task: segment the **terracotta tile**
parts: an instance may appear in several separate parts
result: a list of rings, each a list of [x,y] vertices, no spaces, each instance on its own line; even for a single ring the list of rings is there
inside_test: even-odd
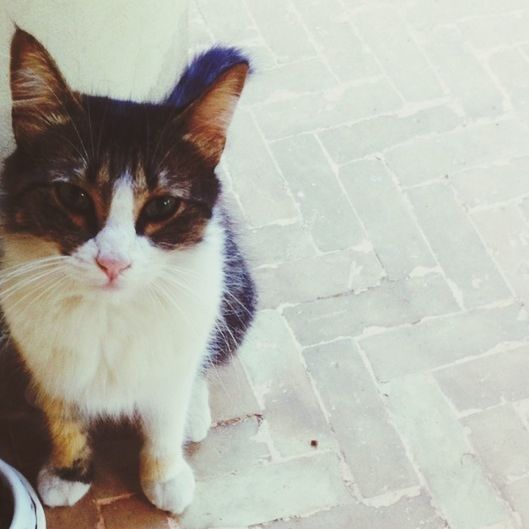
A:
[[[117,501],[101,507],[104,520],[105,529],[170,529],[167,514],[151,506],[145,499],[135,496]]]
[[[14,465],[31,481],[33,481],[38,471],[44,462],[49,450],[49,442],[43,425],[39,416],[33,415],[19,418],[11,420],[9,426],[9,432],[14,453]]]
[[[92,431],[92,437],[95,455],[95,481],[93,491],[95,496],[99,499],[111,498],[140,491],[138,471],[138,456],[141,445],[141,440],[138,429],[133,425],[127,422],[117,424],[110,421],[105,421],[98,424]]]
[[[110,498],[133,492],[139,492],[140,490],[138,471],[138,455],[140,447],[140,441],[136,438],[128,438],[130,439],[107,440],[96,443],[95,473],[94,494],[98,499]]]
[[[33,409],[26,400],[25,396],[25,392],[28,382],[28,378],[22,369],[14,351],[7,349],[0,349],[0,417],[11,416],[26,413],[31,413]]]
[[[101,516],[91,494],[89,494],[73,507],[66,507],[46,508],[45,510],[47,525],[47,529],[95,529],[101,526],[99,522]]]
[[[10,464],[14,461],[15,453],[12,445],[11,438],[9,431],[9,425],[10,421],[5,418],[0,418],[0,458],[10,463]]]

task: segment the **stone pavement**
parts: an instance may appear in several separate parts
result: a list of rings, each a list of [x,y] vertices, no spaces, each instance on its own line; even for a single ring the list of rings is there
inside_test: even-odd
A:
[[[182,519],[171,519],[151,508],[138,493],[136,470],[137,441],[103,440],[97,485],[91,495],[72,510],[48,510],[51,529],[214,529],[521,529],[529,527],[529,316],[524,306],[529,300],[529,9],[527,0],[200,0],[193,8],[193,39],[197,50],[218,41],[242,46],[255,57],[255,71],[236,117],[222,172],[228,194],[241,221],[242,235],[261,291],[261,311],[239,358],[230,366],[211,373],[212,403],[216,425],[205,442],[191,449],[190,458],[199,482],[195,501]]]

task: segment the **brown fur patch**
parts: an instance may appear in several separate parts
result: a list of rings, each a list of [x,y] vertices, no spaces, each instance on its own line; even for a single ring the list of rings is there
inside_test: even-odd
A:
[[[213,164],[217,166],[225,144],[227,130],[232,118],[239,97],[242,92],[249,68],[245,63],[234,66],[222,74],[207,92],[186,110],[188,131],[184,139],[194,144],[201,154]]]
[[[149,237],[153,243],[167,249],[184,248],[200,242],[220,192],[220,184],[214,171],[224,147],[226,132],[248,72],[247,64],[239,64],[226,70],[201,97],[184,109],[161,105],[140,104],[76,94],[68,87],[53,60],[41,44],[25,32],[18,30],[12,42],[11,83],[13,95],[13,124],[19,148],[6,160],[2,184],[3,214],[6,231],[12,233],[27,233],[56,243],[64,255],[72,254],[82,244],[95,237],[104,226],[110,210],[115,182],[126,175],[131,181],[134,192],[134,214],[137,234]],[[179,197],[184,202],[180,212],[163,222],[149,223],[141,217],[143,208],[149,199],[164,193]],[[58,180],[80,186],[91,196],[93,207],[81,215],[75,215],[55,197],[54,186]]]
[[[16,139],[20,142],[30,140],[48,129],[50,125],[63,125],[70,121],[73,108],[79,109],[80,98],[78,94],[70,91],[54,61],[40,43],[30,35],[19,29],[15,33],[11,47],[11,87],[13,103],[13,127]]]
[[[52,450],[50,462],[53,467],[57,469],[78,469],[79,471],[88,470],[91,464],[91,451],[85,426],[76,416],[73,410],[63,402],[49,397],[40,392],[37,401],[45,415],[52,445]]]

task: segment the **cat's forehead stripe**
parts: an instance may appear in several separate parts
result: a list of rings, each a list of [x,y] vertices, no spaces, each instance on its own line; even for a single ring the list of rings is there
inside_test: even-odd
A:
[[[130,175],[126,174],[117,180],[114,186],[110,209],[106,224],[106,225],[121,224],[134,224],[134,209],[135,198],[131,179]]]

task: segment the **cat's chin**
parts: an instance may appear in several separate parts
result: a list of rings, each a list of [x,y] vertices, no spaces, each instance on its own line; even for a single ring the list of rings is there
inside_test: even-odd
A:
[[[134,296],[136,289],[124,285],[118,284],[104,284],[92,289],[92,296],[106,299],[110,301],[126,301]]]
[[[127,298],[133,295],[136,290],[133,286],[125,282],[99,283],[95,282],[90,284],[85,284],[80,287],[83,292],[83,295],[89,298],[102,298],[120,300]]]
[[[122,283],[114,282],[110,282],[103,284],[96,287],[98,290],[111,293],[118,292],[125,290],[126,288]]]

